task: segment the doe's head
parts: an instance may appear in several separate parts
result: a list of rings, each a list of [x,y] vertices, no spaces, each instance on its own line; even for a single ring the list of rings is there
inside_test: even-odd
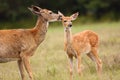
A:
[[[50,22],[57,21],[59,21],[60,17],[60,15],[55,13],[50,10],[46,9],[43,9],[37,6],[32,5],[32,6],[27,8],[33,13],[39,16],[41,16],[45,19]]]
[[[67,28],[73,27],[72,26],[72,21],[76,19],[78,17],[79,13],[77,12],[73,14],[69,17],[68,16],[64,16],[61,12],[58,11],[58,13],[61,17],[60,18],[64,27]]]

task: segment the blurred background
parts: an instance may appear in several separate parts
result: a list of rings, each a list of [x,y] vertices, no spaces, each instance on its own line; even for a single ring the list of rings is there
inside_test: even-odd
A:
[[[31,5],[36,5],[41,7],[42,8],[46,8],[51,10],[55,12],[59,11],[58,10],[65,14],[70,14],[75,12],[79,12],[81,17],[86,17],[90,19],[99,20],[105,20],[105,19],[109,20],[113,20],[118,21],[120,18],[120,0],[0,0],[0,21],[17,21],[23,19],[31,18],[30,11],[26,8],[29,7]]]

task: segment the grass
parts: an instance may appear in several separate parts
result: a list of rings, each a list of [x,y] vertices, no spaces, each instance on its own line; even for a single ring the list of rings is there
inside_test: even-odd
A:
[[[43,43],[39,46],[33,57],[31,57],[31,64],[34,74],[34,79],[37,80],[69,80],[68,59],[67,61],[66,53],[63,50],[63,40],[64,40],[63,28],[61,24],[62,23],[54,23],[50,24],[46,37],[46,38]],[[99,35],[100,39],[99,55],[103,62],[103,67],[102,80],[119,80],[120,74],[120,22],[95,23],[79,24],[78,20],[77,22],[74,22],[72,29],[73,34],[87,29],[95,31]],[[84,67],[83,74],[83,76],[79,77],[76,70],[76,60],[74,60],[74,80],[98,80],[97,74],[95,68],[95,64],[85,55],[83,55],[82,59],[82,63]],[[16,62],[8,62],[10,63],[6,63],[0,64],[0,80],[21,80],[17,64]],[[27,74],[26,73],[27,80],[29,80],[27,76]]]

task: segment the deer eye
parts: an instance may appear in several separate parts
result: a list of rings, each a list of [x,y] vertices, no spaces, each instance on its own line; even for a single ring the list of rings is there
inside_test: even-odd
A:
[[[52,14],[52,12],[48,13],[51,14]]]
[[[67,22],[65,19],[64,22]]]

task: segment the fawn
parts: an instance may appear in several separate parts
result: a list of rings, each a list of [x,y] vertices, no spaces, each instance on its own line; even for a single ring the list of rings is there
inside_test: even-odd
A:
[[[40,44],[45,38],[45,37],[47,30],[49,22],[51,22],[58,21],[60,17],[58,14],[52,12],[52,11],[45,9],[43,9],[37,6],[30,6],[32,7],[28,8],[30,11],[38,16],[38,19],[36,24],[34,28],[32,29],[21,29],[5,30],[0,30],[0,63],[3,63],[11,61],[17,61],[18,63],[18,65],[20,72],[22,80],[25,80],[24,68],[24,66],[29,76],[30,80],[33,80],[33,77],[31,68],[29,60],[30,57],[34,55],[35,51]]]
[[[82,72],[81,67],[81,58],[82,54],[87,54],[87,55],[90,59],[96,63],[97,67],[96,67],[98,74],[100,74],[102,70],[102,64],[101,60],[98,56],[98,51],[99,39],[98,35],[94,32],[89,30],[86,30],[82,32],[78,33],[74,35],[72,35],[71,30],[72,25],[72,21],[76,19],[77,18],[79,13],[78,12],[74,14],[69,17],[67,15],[67,17],[65,16],[60,12],[57,13],[62,16],[61,19],[62,23],[64,27],[64,49],[66,52],[68,56],[70,68],[69,67],[70,75],[70,80],[72,80],[73,76],[73,58],[74,56],[77,60],[77,70],[80,76]]]

